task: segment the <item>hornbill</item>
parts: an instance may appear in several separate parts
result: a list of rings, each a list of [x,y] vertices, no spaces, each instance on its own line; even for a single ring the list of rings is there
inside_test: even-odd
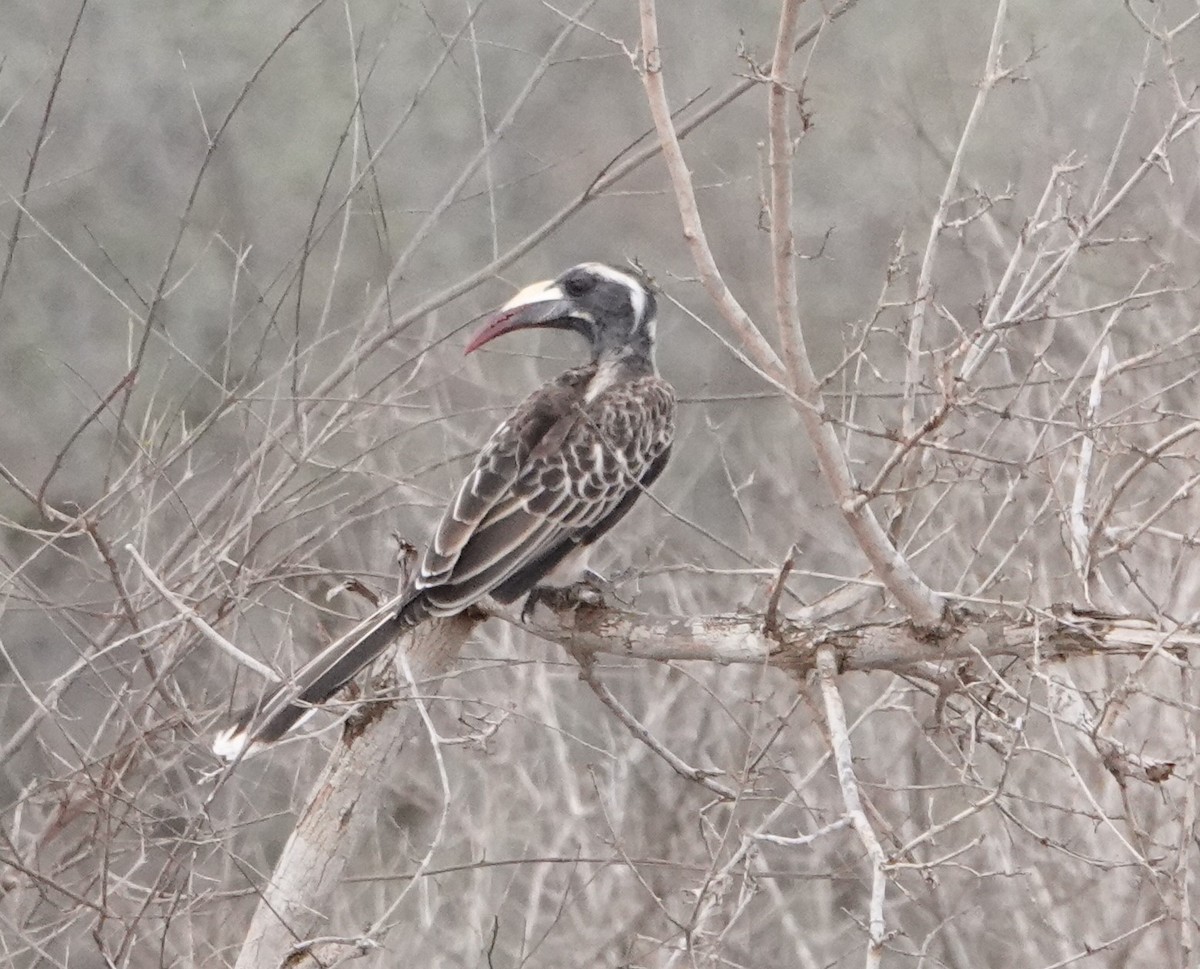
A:
[[[399,597],[306,663],[293,677],[268,692],[215,738],[213,750],[228,759],[278,739],[375,659],[402,633],[428,618],[453,616],[488,597],[508,605],[544,582],[568,583],[587,549],[628,513],[639,496],[662,472],[672,447],[675,399],[672,389],[658,374],[654,359],[656,300],[648,285],[638,275],[600,263],[583,263],[550,280],[527,286],[488,319],[464,350],[469,354],[500,335],[527,328],[551,328],[573,331],[588,340],[591,361],[568,370],[533,393],[493,431],[446,510],[422,560]]]

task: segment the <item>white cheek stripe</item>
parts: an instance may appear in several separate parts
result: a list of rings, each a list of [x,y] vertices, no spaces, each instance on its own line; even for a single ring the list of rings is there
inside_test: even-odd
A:
[[[615,269],[603,263],[585,263],[582,267],[613,282],[623,285],[629,289],[635,321],[641,322],[646,309],[647,300],[645,290],[641,282],[631,275]]]
[[[539,302],[564,299],[564,294],[560,287],[550,280],[543,280],[526,286],[514,295],[501,309],[504,311]]]

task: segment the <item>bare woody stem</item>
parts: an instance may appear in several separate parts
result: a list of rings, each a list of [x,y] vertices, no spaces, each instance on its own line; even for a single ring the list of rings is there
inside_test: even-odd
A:
[[[683,235],[704,287],[738,337],[750,358],[766,373],[781,384],[786,384],[785,370],[777,354],[726,284],[718,268],[706,237],[693,187],[672,118],[663,80],[655,4],[654,0],[640,0],[639,6],[644,65],[641,75],[650,110],[663,152],[683,225]]]
[[[1005,656],[1027,659],[1096,655],[1145,655],[1156,650],[1175,650],[1200,646],[1200,630],[1193,627],[1165,628],[1152,618],[1030,611],[1021,616],[974,617],[957,628],[944,628],[935,635],[921,634],[902,624],[887,622],[858,624],[848,628],[798,624],[783,616],[777,616],[773,630],[766,627],[764,614],[708,615],[685,618],[646,614],[604,606],[580,606],[556,612],[542,605],[526,616],[519,607],[494,607],[488,613],[580,655],[607,655],[628,659],[717,662],[723,664],[771,664],[803,676],[815,670],[817,648],[828,645],[836,652],[840,671],[921,671],[927,663],[944,671],[949,662]]]
[[[946,226],[949,210],[958,187],[965,155],[990,93],[1004,74],[1000,66],[1001,39],[1008,0],[999,0],[984,69],[971,110],[965,123],[946,178],[931,225],[918,277],[912,317],[909,326],[901,432],[906,439],[912,437],[916,431],[916,400],[920,375],[920,360],[922,351],[925,319],[932,296],[932,277],[937,258],[941,236]]]
[[[889,539],[869,505],[857,499],[858,490],[832,425],[827,420],[824,399],[809,359],[800,322],[794,265],[794,239],[792,227],[792,167],[794,148],[789,121],[789,104],[794,92],[788,82],[800,0],[784,0],[771,71],[769,102],[769,131],[771,191],[771,234],[777,322],[790,384],[806,405],[796,408],[816,454],[823,478],[833,493],[850,529],[877,576],[915,622],[931,628],[941,624],[946,604],[919,577]]]
[[[360,841],[359,835],[374,823],[387,786],[379,781],[395,762],[400,750],[417,728],[410,724],[414,705],[395,702],[369,707],[359,714],[359,722],[350,723],[317,784],[266,885],[239,954],[235,969],[253,969],[285,963],[292,969],[328,965],[334,957],[345,953],[347,941],[333,942],[319,938],[324,926],[321,913],[329,910],[328,899],[339,885],[348,860]],[[425,623],[401,644],[415,680],[422,682],[448,671],[474,625],[473,619],[458,617]],[[371,940],[352,940],[353,946],[366,946]]]
[[[683,224],[683,234],[706,290],[743,344],[747,353],[768,375],[793,389],[792,401],[816,453],[821,472],[851,530],[877,576],[915,622],[932,629],[942,622],[946,603],[920,579],[890,541],[868,504],[862,500],[832,426],[827,422],[825,404],[804,344],[796,296],[793,235],[791,225],[791,169],[793,149],[788,121],[788,102],[793,92],[787,80],[796,37],[799,1],[788,0],[783,4],[770,81],[770,111],[772,242],[777,318],[783,352],[782,360],[724,283],[706,239],[689,173],[673,124],[662,73],[654,0],[639,0],[645,66],[642,79]]]
[[[864,848],[871,867],[872,879],[868,924],[869,937],[865,963],[866,969],[877,969],[881,963],[885,934],[884,903],[885,899],[887,858],[864,810],[853,765],[853,754],[844,706],[836,683],[837,665],[833,651],[826,646],[817,650],[818,678],[839,782],[847,817]]]

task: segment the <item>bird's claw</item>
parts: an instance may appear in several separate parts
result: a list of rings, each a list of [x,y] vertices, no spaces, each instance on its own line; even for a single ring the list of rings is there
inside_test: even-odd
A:
[[[522,608],[521,616],[522,622],[529,622],[538,604],[543,604],[556,613],[572,610],[581,607],[598,607],[604,605],[605,597],[603,585],[608,583],[601,577],[592,572],[593,577],[566,587],[542,586],[535,586],[529,593]]]

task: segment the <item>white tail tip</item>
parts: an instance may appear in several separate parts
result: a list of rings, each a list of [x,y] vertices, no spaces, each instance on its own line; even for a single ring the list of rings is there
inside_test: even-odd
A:
[[[244,726],[235,724],[219,732],[213,739],[211,749],[216,756],[228,762],[252,756],[263,748],[262,744],[251,741]]]

